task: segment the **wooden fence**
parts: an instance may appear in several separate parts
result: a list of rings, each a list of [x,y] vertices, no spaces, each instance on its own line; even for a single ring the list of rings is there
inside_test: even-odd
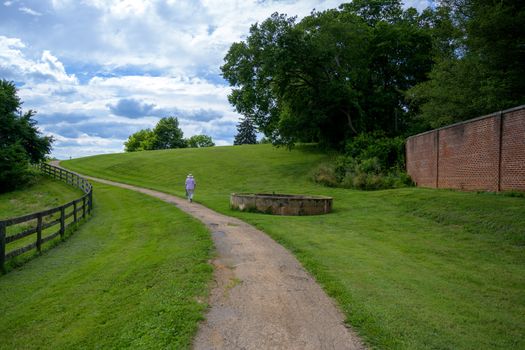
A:
[[[18,217],[0,220],[0,270],[5,271],[5,264],[8,260],[34,249],[40,252],[43,244],[59,236],[63,238],[67,228],[81,220],[91,213],[93,204],[93,194],[92,185],[85,179],[74,173],[64,169],[44,163],[40,167],[41,172],[55,178],[63,181],[80,189],[84,192],[83,196],[64,205],[50,209]],[[8,251],[7,245],[11,243],[15,248]],[[30,236],[37,234],[32,240]]]

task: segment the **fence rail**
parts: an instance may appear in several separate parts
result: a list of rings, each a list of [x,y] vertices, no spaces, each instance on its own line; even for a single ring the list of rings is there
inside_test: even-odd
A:
[[[59,236],[63,238],[67,228],[81,220],[91,213],[93,205],[93,191],[92,186],[88,181],[77,174],[64,169],[43,162],[39,167],[42,173],[46,174],[54,178],[65,182],[80,189],[84,192],[83,196],[61,206],[18,217],[11,218],[4,220],[0,220],[0,269],[5,272],[5,263],[9,260],[24,253],[36,248],[39,253],[43,244]],[[7,251],[7,244],[19,241],[36,234],[36,238],[32,241],[25,239],[31,243]],[[10,233],[8,228],[18,226],[22,226],[22,230],[14,233]]]

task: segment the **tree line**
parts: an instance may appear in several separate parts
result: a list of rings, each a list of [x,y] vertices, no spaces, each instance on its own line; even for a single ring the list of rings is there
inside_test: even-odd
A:
[[[525,103],[525,25],[524,1],[503,0],[442,0],[420,13],[412,8],[404,10],[398,0],[355,0],[336,9],[315,12],[299,21],[294,17],[276,13],[261,23],[253,24],[246,40],[231,45],[221,69],[224,77],[233,88],[228,98],[237,111],[252,122],[275,145],[292,145],[296,142],[316,142],[341,151],[358,134],[379,132],[389,137],[404,136]]]
[[[179,126],[178,118],[174,117],[167,117],[159,119],[159,121],[153,129],[143,129],[129,136],[127,141],[124,144],[126,152],[131,152],[147,150],[153,150],[179,148],[188,148],[211,147],[215,145],[211,137],[206,135],[195,135],[187,139],[184,139],[183,132]]]

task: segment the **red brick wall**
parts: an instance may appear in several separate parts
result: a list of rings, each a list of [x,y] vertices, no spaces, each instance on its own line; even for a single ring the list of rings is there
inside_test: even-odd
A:
[[[406,157],[407,169],[409,174],[418,186],[427,187],[436,187],[436,183],[437,169],[436,165],[437,149],[437,138],[436,140],[437,133],[433,131],[428,133],[422,134],[417,137],[412,137],[407,140],[406,147]]]
[[[525,191],[525,108],[506,113],[504,117],[502,145],[501,170],[501,190],[516,190]]]
[[[407,141],[407,171],[419,187],[448,188],[467,190],[486,190],[490,191],[509,190],[525,190],[525,105],[516,108],[471,120],[410,137]]]

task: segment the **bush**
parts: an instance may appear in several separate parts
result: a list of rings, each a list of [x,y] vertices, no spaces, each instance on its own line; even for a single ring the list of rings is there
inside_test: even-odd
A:
[[[336,175],[335,165],[327,163],[323,163],[318,166],[314,171],[313,176],[314,181],[323,185],[330,187],[338,187],[340,182]]]
[[[404,170],[405,155],[404,150],[404,141],[401,137],[389,138],[382,133],[377,133],[362,134],[347,142],[345,155],[336,156],[330,162],[319,165],[312,174],[315,182],[332,187],[340,187],[364,190],[373,190],[403,187],[413,185],[411,180]]]
[[[393,168],[404,169],[405,163],[405,140],[401,137],[389,138],[382,132],[374,132],[361,134],[348,141],[345,148],[345,154],[351,157],[361,160],[377,158],[382,168],[387,169]]]

